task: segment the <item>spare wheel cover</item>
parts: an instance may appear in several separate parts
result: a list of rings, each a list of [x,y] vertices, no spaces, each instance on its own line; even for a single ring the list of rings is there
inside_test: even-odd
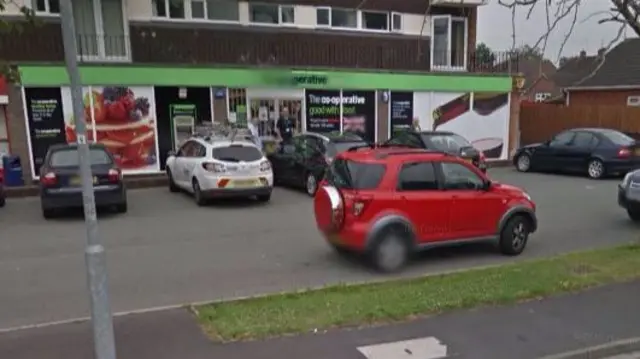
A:
[[[341,196],[337,188],[330,186],[323,186],[316,194],[314,198],[314,211],[317,225],[320,230],[327,231],[331,229],[333,225],[333,213],[338,209],[342,202]]]

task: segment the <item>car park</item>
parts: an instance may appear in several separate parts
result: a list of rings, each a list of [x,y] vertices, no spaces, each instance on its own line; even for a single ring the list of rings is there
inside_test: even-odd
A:
[[[176,152],[170,152],[166,162],[166,172],[168,179],[170,192],[186,191],[192,194],[196,203],[203,206],[213,199],[227,197],[255,197],[261,202],[266,202],[270,200],[273,187],[273,174],[271,164],[256,145],[248,139],[240,136],[237,139],[234,133],[230,136],[194,136],[185,141]]]
[[[536,205],[525,191],[516,187],[491,181],[485,174],[462,158],[439,151],[412,149],[371,147],[356,149],[340,154],[332,163],[323,182],[314,199],[314,211],[317,227],[328,243],[340,252],[354,252],[365,255],[375,267],[384,272],[396,271],[403,267],[413,252],[432,247],[490,240],[496,242],[501,252],[507,255],[519,255],[524,249],[530,234],[537,230]]]
[[[472,163],[482,171],[486,173],[486,160],[483,152],[478,150],[465,138],[455,133],[447,131],[423,131],[419,132],[407,130],[409,131],[400,131],[393,134],[391,138],[382,144],[384,147],[397,146],[435,150],[440,151],[459,156]]]
[[[640,144],[633,138],[617,130],[598,128],[578,128],[560,132],[551,139],[542,143],[527,145],[516,150],[513,157],[513,164],[519,172],[538,171],[576,173],[586,174],[589,178],[599,179],[609,175],[617,175],[626,173],[640,167]]]
[[[626,174],[623,180],[618,186],[618,204],[627,211],[627,213],[630,219],[636,222],[640,222],[640,170],[636,170]]]
[[[42,214],[44,218],[51,218],[60,211],[71,208],[83,208],[82,187],[81,183],[79,158],[76,144],[61,144],[50,146],[40,169],[39,189]],[[116,164],[115,160],[104,145],[92,143],[89,147],[89,158],[91,166],[95,203],[97,208],[113,207],[119,213],[127,213],[127,196],[122,171]]]
[[[277,151],[269,156],[274,169],[274,176],[276,183],[304,189],[309,196],[315,195],[319,182],[324,176],[326,168],[338,154],[352,147],[367,145],[366,141],[359,136],[351,133],[340,133],[320,134],[308,132],[294,136],[290,143],[281,145]]]

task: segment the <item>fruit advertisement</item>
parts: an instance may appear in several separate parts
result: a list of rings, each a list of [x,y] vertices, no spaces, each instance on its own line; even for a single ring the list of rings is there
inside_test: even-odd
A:
[[[105,145],[114,156],[118,164],[125,173],[136,173],[155,172],[159,171],[154,96],[152,87],[123,87],[109,86],[103,87],[94,86],[83,89],[83,96],[84,114],[87,120],[87,131],[88,139]],[[76,142],[75,124],[73,116],[70,92],[69,88],[63,88],[62,93],[65,124],[65,130],[67,142]]]

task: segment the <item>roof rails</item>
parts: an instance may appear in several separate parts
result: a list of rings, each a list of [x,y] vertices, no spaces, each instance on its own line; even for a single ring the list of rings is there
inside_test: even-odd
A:
[[[420,150],[420,149],[410,145],[396,144],[385,144],[387,143],[379,144],[373,143],[369,143],[367,144],[354,146],[349,148],[347,151],[349,152],[353,152],[364,148],[372,149],[383,148],[394,148],[412,149],[416,149]]]
[[[438,154],[446,156],[450,156],[450,154],[446,152],[438,150],[422,149],[415,149],[411,150],[401,150],[389,152],[380,153],[376,158],[379,159],[384,159],[389,157],[390,156],[402,155],[415,154]]]

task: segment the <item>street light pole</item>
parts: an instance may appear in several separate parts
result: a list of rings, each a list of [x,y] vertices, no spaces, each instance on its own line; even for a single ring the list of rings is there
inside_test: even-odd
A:
[[[95,359],[116,359],[114,333],[108,291],[108,283],[105,250],[99,237],[91,168],[89,146],[87,141],[81,80],[78,65],[76,35],[72,5],[71,0],[60,0],[60,14],[66,66],[70,82],[78,153],[80,166],[84,214],[87,232],[87,241],[85,251],[85,258],[91,302],[91,316],[93,325],[94,351]]]

